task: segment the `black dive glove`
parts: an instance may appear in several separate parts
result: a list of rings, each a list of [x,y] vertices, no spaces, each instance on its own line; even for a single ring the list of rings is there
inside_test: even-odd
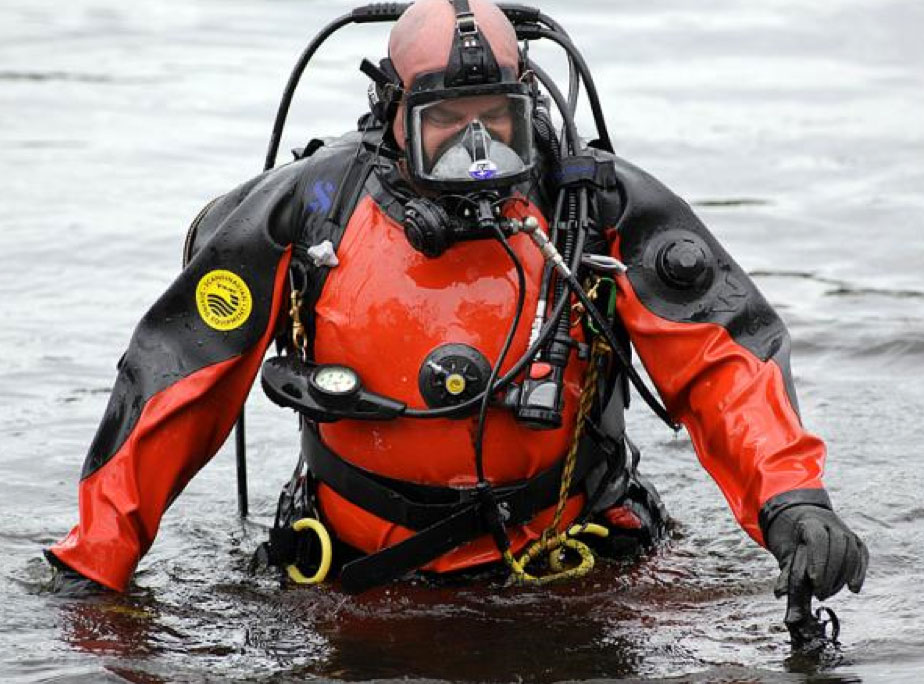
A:
[[[774,590],[776,597],[788,595],[791,604],[809,605],[812,594],[822,601],[837,593],[846,584],[852,592],[859,593],[864,581],[868,562],[868,551],[865,545],[832,510],[827,494],[822,490],[796,490],[776,496],[765,504],[761,512],[761,522],[767,546],[778,561],[781,571]]]

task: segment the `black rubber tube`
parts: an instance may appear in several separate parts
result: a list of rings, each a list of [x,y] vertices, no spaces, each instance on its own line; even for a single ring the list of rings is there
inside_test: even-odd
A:
[[[560,90],[544,69],[532,60],[527,60],[527,68],[533,71],[548,91],[562,116],[565,127],[565,133],[566,151],[570,151],[571,154],[577,154],[580,148],[580,142],[575,122],[568,109],[568,105]]]
[[[238,509],[240,518],[247,518],[249,513],[248,484],[246,462],[246,444],[245,415],[243,406],[236,422],[235,431],[236,471],[237,479]]]
[[[576,114],[577,104],[580,91],[580,73],[573,57],[569,54],[567,54],[569,73],[568,101],[568,106],[572,119]],[[560,23],[540,11],[536,20],[548,26],[551,30],[570,38],[570,36]],[[564,129],[560,137],[564,138]]]
[[[526,287],[526,277],[522,264],[510,246],[499,226],[495,223],[494,227],[496,238],[513,263],[517,277],[517,296],[515,313],[507,333],[506,337],[490,375],[486,387],[492,387],[496,380],[500,369],[508,353],[520,323],[525,303]],[[485,391],[481,402],[473,445],[475,453],[476,471],[478,482],[485,482],[483,450],[483,441],[487,414],[492,394]]]
[[[542,37],[557,43],[575,60],[585,87],[597,130],[598,137],[607,151],[613,152],[613,148],[594,81],[585,60],[566,34],[546,29],[540,29],[536,32]]]
[[[300,56],[290,75],[278,107],[276,116],[264,163],[264,172],[275,167],[275,161],[288,114],[295,91],[307,65],[321,45],[325,41],[335,32],[344,26],[354,21],[353,13],[340,16],[325,27],[312,40]]]

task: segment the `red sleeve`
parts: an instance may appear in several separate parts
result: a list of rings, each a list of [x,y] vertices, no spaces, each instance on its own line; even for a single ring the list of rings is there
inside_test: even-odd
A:
[[[789,491],[822,489],[825,443],[803,429],[789,363],[790,339],[785,325],[748,276],[682,200],[645,172],[618,158],[612,158],[619,191],[607,193],[602,204],[611,254],[621,260],[629,270],[618,278],[617,309],[640,358],[672,417],[687,428],[700,461],[717,483],[740,524],[751,537],[764,546],[759,512],[771,498]]]
[[[764,503],[777,494],[795,489],[820,489],[825,452],[825,443],[804,429],[788,395],[781,366],[775,360],[761,360],[751,351],[737,343],[725,328],[715,323],[674,322],[656,315],[640,301],[626,275],[619,278],[618,311],[642,362],[674,419],[686,426],[700,461],[722,490],[736,518],[745,531],[760,544],[765,544],[758,523],[758,514]],[[620,259],[618,245],[613,254]]]
[[[244,352],[200,369],[156,393],[147,400],[128,437],[108,460],[81,481],[79,492],[80,521],[63,540],[52,547],[51,551],[58,560],[87,577],[115,590],[124,591],[140,558],[147,552],[155,537],[164,512],[191,479],[211,458],[225,441],[246,398],[274,332],[284,298],[290,251],[286,250],[275,271],[271,309],[265,329],[257,342]]]

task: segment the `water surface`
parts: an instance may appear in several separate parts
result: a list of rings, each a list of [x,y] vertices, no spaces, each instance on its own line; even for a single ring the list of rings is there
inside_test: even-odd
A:
[[[671,436],[637,405],[630,414],[631,429],[677,523],[672,539],[660,552],[629,568],[608,563],[584,581],[545,590],[503,590],[484,584],[436,589],[407,583],[352,599],[331,588],[283,591],[268,577],[249,577],[245,567],[295,457],[294,419],[255,395],[250,404],[252,526],[236,519],[233,452],[224,448],[171,509],[129,595],[92,601],[63,600],[41,592],[49,574],[39,552],[75,522],[77,476],[135,321],[177,273],[185,227],[206,201],[259,172],[279,92],[297,55],[313,32],[350,6],[343,2],[161,0],[138,3],[92,0],[61,3],[7,0],[0,9],[0,292],[5,306],[0,371],[0,675],[4,681],[159,681],[421,678],[482,681],[678,678],[683,681],[918,681],[924,662],[921,486],[924,355],[924,117],[924,12],[919,3],[883,0],[838,0],[824,3],[655,0],[649,3],[543,2],[544,9],[567,25],[594,69],[618,152],[656,175],[689,201],[782,313],[794,336],[794,368],[806,425],[831,447],[826,480],[840,513],[868,541],[873,559],[864,593],[830,600],[843,620],[842,651],[823,666],[789,660],[781,604],[771,597],[774,561],[742,534],[684,438]],[[362,56],[377,57],[385,36],[382,27],[351,28],[318,56],[297,99],[283,150],[347,129],[363,109],[365,85],[356,68]],[[536,48],[535,57],[563,74],[556,51]]]

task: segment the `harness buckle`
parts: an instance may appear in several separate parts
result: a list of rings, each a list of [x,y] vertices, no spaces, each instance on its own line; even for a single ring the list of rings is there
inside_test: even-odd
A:
[[[466,12],[465,13],[461,13],[456,17],[458,30],[463,39],[469,37],[473,37],[478,33],[479,28],[473,12]]]
[[[511,545],[503,523],[511,517],[509,507],[502,509],[490,484],[485,481],[480,481],[476,486],[476,496],[479,502],[479,511],[498,548],[502,553],[508,550]]]

